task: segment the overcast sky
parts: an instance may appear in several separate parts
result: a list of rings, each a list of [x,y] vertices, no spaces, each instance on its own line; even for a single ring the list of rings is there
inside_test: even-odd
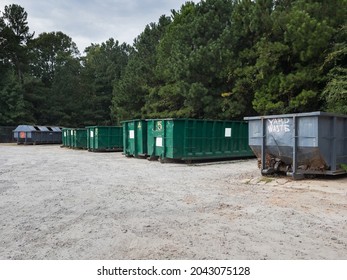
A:
[[[4,10],[5,5],[17,4],[23,7],[28,14],[28,23],[31,33],[35,31],[35,37],[43,32],[61,31],[72,38],[77,45],[81,53],[92,43],[102,43],[112,37],[121,43],[125,42],[132,45],[133,41],[144,29],[146,25],[152,22],[158,22],[159,17],[164,14],[170,16],[171,14],[171,9],[179,10],[186,0],[0,0],[0,11]],[[192,1],[196,3],[200,1]]]

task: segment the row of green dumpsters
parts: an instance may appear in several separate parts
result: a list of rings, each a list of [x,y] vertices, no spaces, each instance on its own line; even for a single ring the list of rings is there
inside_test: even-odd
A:
[[[148,119],[146,120],[133,120],[123,121],[121,126],[92,126],[84,128],[64,128],[62,131],[62,138],[63,146],[78,149],[86,149],[90,151],[122,151],[125,156],[132,157],[144,157],[164,159],[183,160],[200,160],[251,157],[254,155],[248,144],[248,123],[243,121],[235,121],[184,119]]]

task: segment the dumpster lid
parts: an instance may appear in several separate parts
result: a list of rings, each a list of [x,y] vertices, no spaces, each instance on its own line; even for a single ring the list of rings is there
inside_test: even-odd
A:
[[[241,120],[232,120],[228,119],[224,120],[218,119],[203,119],[185,118],[153,118],[151,119],[137,119],[121,121],[121,123],[124,123],[136,121],[166,121],[170,120],[177,121],[204,121],[221,122],[245,122]]]
[[[51,126],[47,128],[51,128],[52,131],[57,132],[61,132],[61,128],[59,127],[55,127]]]
[[[42,131],[46,131],[59,132],[62,130],[58,127],[48,126],[30,125],[18,125],[15,130],[12,131],[15,132],[29,132]]]
[[[244,123],[244,121],[242,120],[234,120],[228,119],[224,120],[218,119],[203,119],[185,118],[158,118],[154,119],[146,119],[146,121],[195,121],[216,122],[220,122],[237,123]]]
[[[123,127],[121,126],[101,126],[95,125],[97,126],[88,126],[84,127],[87,129],[88,128],[112,128]]]
[[[138,121],[146,121],[143,119],[133,119],[129,120],[125,120],[120,122],[120,123],[124,123]]]
[[[21,131],[26,132],[43,131],[49,131],[46,127],[42,126],[32,125],[20,125],[14,130],[12,131],[16,132]]]
[[[343,117],[347,118],[347,115],[345,115],[334,113],[325,112],[319,111],[315,111],[317,112],[298,113],[289,114],[275,115],[258,116],[244,117],[244,120],[255,120],[273,118],[280,118],[297,117],[316,116],[320,116],[339,117]]]

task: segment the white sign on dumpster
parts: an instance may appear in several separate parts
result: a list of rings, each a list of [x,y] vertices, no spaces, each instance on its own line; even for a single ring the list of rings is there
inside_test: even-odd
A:
[[[225,128],[225,137],[231,137],[231,135],[232,129],[230,128]]]
[[[94,132],[92,131],[90,131],[90,137],[93,138],[94,136]]]
[[[129,139],[134,139],[134,130],[129,130]]]
[[[159,147],[163,147],[163,144],[162,137],[157,137],[156,140],[156,146]]]

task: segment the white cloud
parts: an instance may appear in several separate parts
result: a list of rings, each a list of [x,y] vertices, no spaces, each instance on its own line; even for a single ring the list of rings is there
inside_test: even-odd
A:
[[[183,0],[105,0],[101,1],[93,0],[30,0],[15,0],[16,4],[21,5],[28,14],[28,22],[31,32],[35,31],[36,36],[43,32],[61,31],[71,37],[78,47],[81,52],[92,43],[102,43],[112,37],[121,43],[125,42],[132,45],[134,39],[143,31],[146,25],[152,22],[157,22],[160,16],[164,14],[171,15],[171,9],[177,10],[187,1]],[[4,6],[12,4],[13,0],[0,0],[0,10],[3,10]]]

